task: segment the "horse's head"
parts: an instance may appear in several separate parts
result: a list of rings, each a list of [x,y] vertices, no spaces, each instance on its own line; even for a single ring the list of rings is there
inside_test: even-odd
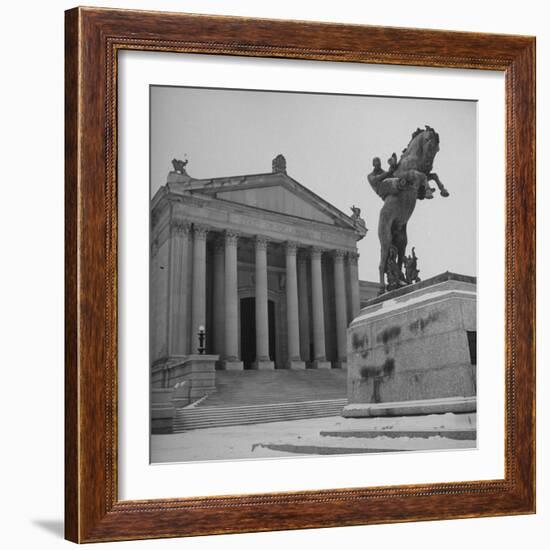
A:
[[[424,130],[418,128],[413,134],[408,146],[405,151],[403,156],[407,156],[412,155],[416,157],[418,163],[417,168],[423,172],[427,173],[432,170],[434,158],[439,150],[439,136],[433,128],[426,126]]]

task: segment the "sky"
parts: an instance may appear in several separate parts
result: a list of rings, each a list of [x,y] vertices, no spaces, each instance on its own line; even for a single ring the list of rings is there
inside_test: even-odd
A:
[[[270,172],[272,159],[281,152],[287,159],[287,174],[349,215],[351,205],[358,206],[369,230],[365,238],[358,242],[360,280],[378,280],[379,244],[377,233],[379,213],[383,203],[368,184],[367,176],[372,169],[372,157],[379,156],[387,168],[386,159],[395,151],[398,157],[417,127],[432,126],[440,135],[440,151],[435,158],[433,171],[437,172],[451,196],[443,199],[437,191],[433,200],[418,201],[408,225],[409,250],[414,245],[422,280],[448,270],[467,275],[476,275],[477,254],[477,104],[473,101],[465,101],[239,90],[153,86],[151,92],[151,194],[165,183],[173,158],[188,158],[187,173],[197,179]]]

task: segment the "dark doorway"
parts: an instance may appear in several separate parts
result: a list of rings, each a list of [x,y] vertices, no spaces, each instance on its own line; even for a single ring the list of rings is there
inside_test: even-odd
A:
[[[245,369],[250,369],[256,357],[256,341],[255,318],[255,298],[253,297],[241,299],[240,315],[241,333],[241,358]]]
[[[241,358],[245,369],[253,368],[253,364],[256,359],[256,330],[255,307],[255,297],[251,297],[241,299],[240,304],[241,350]],[[269,341],[269,355],[271,360],[276,361],[275,308],[274,301],[268,300],[268,319]]]
[[[275,318],[275,304],[272,300],[268,300],[268,319],[269,341],[269,353],[270,359],[276,363],[276,348],[275,325],[276,327]]]

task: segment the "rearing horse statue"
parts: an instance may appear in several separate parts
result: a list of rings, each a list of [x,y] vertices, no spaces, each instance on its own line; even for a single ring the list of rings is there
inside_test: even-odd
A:
[[[386,291],[385,277],[391,246],[395,247],[397,254],[397,264],[402,276],[401,280],[403,285],[407,284],[402,270],[407,244],[407,223],[415,208],[417,199],[432,199],[434,189],[429,186],[429,181],[435,181],[443,197],[448,197],[449,193],[442,184],[437,174],[432,172],[434,158],[439,150],[439,136],[432,127],[426,126],[424,130],[418,128],[413,134],[407,147],[403,152],[398,162],[395,153],[388,159],[389,167],[388,171],[382,171],[379,157],[373,159],[374,170],[368,176],[368,180],[374,190],[385,201],[379,216],[378,234],[381,247],[379,270],[380,284],[380,294]]]

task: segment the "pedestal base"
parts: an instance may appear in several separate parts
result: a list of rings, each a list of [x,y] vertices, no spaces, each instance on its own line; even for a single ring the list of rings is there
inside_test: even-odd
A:
[[[251,367],[255,370],[274,370],[275,366],[274,367],[274,362],[269,360],[258,360],[260,361],[255,361]]]
[[[222,362],[221,360],[222,369],[230,371],[229,370],[233,371],[244,370],[244,366],[242,361],[228,360],[223,360]]]
[[[476,379],[476,278],[445,273],[436,277],[383,295],[370,301],[352,322],[348,331],[348,404],[343,416],[371,416],[429,414],[444,412],[475,412]]]
[[[305,362],[300,360],[292,360],[287,363],[287,368],[293,370],[305,370],[306,366]]]
[[[332,365],[330,361],[322,360],[314,360],[312,363],[312,368],[317,369],[331,369]]]
[[[472,397],[447,398],[439,399],[429,399],[425,400],[366,404],[351,404],[344,407],[342,415],[348,418],[405,416],[452,413],[472,413],[476,412],[476,396]]]

